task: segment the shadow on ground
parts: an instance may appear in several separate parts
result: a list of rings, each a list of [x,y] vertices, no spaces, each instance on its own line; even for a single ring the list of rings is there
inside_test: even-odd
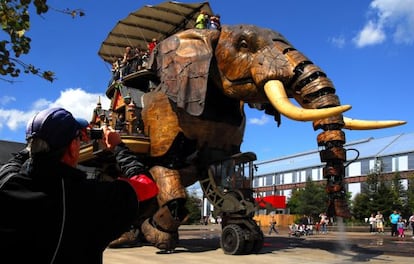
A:
[[[414,257],[414,249],[413,251],[414,242],[412,238],[401,239],[378,236],[368,236],[356,237],[341,239],[335,236],[331,238],[326,236],[292,237],[279,236],[265,237],[264,245],[259,254],[269,254],[292,250],[299,248],[321,250],[337,255],[342,256],[352,262],[367,262],[373,259],[381,259],[386,255],[391,256],[410,257]],[[186,252],[187,253],[196,253],[216,250],[220,248],[220,237],[216,234],[212,234],[199,238],[194,237],[190,238],[181,238],[179,244],[174,253]]]

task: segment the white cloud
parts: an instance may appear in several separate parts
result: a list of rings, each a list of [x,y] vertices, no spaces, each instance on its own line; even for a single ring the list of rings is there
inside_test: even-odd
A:
[[[330,38],[330,41],[335,47],[342,48],[345,46],[346,42],[345,38],[343,37],[345,36],[337,36],[339,37],[334,37]]]
[[[268,123],[269,122],[269,118],[265,115],[264,114],[259,118],[249,118],[249,119],[248,123],[250,124],[257,125],[264,125]]]
[[[15,131],[26,126],[27,122],[39,111],[51,107],[62,107],[68,110],[75,116],[84,118],[87,120],[91,120],[92,116],[92,112],[100,97],[103,108],[108,109],[110,104],[110,102],[104,94],[98,94],[88,93],[80,88],[75,89],[69,89],[62,91],[59,97],[55,101],[51,101],[41,98],[35,101],[29,110],[25,111],[14,109],[8,109],[0,108],[0,129],[6,127],[11,130]]]
[[[16,98],[11,96],[3,96],[1,97],[0,98],[0,105],[5,105],[11,102],[17,101],[16,100]]]
[[[110,105],[110,102],[105,95],[99,94],[92,94],[85,91],[79,88],[75,89],[69,89],[62,91],[59,98],[53,103],[50,105],[53,106],[62,107],[66,109],[71,112],[75,116],[84,118],[89,121],[92,117],[92,111],[96,106],[99,99],[100,98],[103,109],[108,109]]]
[[[363,47],[365,46],[379,44],[385,41],[388,37],[398,44],[405,44],[409,45],[414,43],[414,0],[373,0],[370,5],[370,11],[369,9],[370,18],[366,23],[361,31],[356,36],[353,40],[357,47]]]
[[[381,27],[377,24],[371,21],[370,20],[354,39],[355,44],[359,47],[363,47],[365,46],[379,44],[385,41],[386,37],[385,33]]]
[[[45,109],[49,107],[52,103],[52,102],[44,98],[40,98],[42,99],[38,99],[34,102],[33,103],[31,108],[34,110],[39,111],[43,109]]]
[[[20,127],[25,127],[29,119],[34,115],[36,111],[31,110],[26,112],[20,110],[14,109],[7,110],[3,109],[0,109],[0,129],[3,129],[6,125],[10,130],[15,131]]]

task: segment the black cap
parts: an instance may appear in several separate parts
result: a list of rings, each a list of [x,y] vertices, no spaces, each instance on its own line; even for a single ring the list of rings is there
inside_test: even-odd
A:
[[[84,119],[79,118],[77,119],[68,111],[62,108],[51,108],[39,112],[28,122],[26,130],[26,139],[35,138],[39,138],[47,142],[51,150],[56,150],[68,146],[71,141],[78,135],[80,130],[88,126],[88,122]]]

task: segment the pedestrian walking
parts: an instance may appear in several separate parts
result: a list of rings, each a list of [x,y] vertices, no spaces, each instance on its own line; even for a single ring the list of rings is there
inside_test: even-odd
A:
[[[279,233],[277,229],[276,230],[276,225],[277,223],[275,219],[274,215],[272,215],[270,220],[269,227],[270,225],[268,234],[271,235],[272,231],[276,233],[277,234]]]

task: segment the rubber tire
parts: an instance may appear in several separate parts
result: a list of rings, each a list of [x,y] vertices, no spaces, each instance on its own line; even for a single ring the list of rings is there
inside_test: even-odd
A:
[[[254,246],[250,253],[252,253],[256,254],[260,252],[264,245],[264,236],[262,231],[260,229],[259,231],[259,238],[254,241]]]
[[[232,224],[228,225],[223,228],[220,243],[221,247],[226,255],[239,255],[243,253],[244,253],[244,246],[245,242],[244,237],[244,230],[239,226],[235,224]]]
[[[243,252],[246,254],[256,254],[260,252],[263,247],[264,243],[264,237],[263,232],[259,229],[261,228],[256,228],[257,236],[258,237],[254,240],[245,240],[245,244]],[[249,232],[251,231],[245,230],[245,232]]]

